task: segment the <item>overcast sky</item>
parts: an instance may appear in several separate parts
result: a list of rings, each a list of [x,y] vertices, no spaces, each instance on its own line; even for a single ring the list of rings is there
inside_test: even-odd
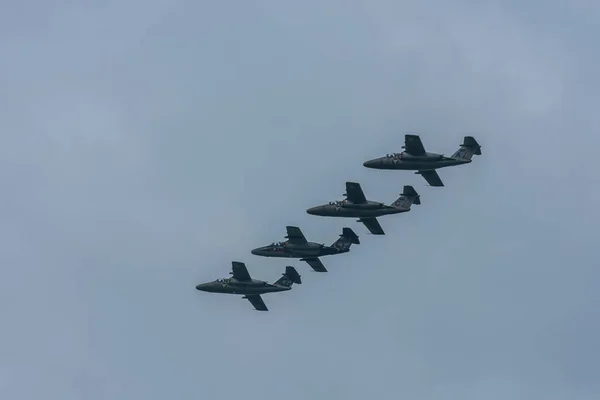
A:
[[[43,398],[61,400],[270,399],[553,400],[596,400],[600,395],[600,347],[598,245],[600,186],[597,162],[600,143],[598,26],[600,6],[594,1],[505,2],[355,0],[263,1],[120,0],[88,2],[7,0],[0,11],[0,318],[0,398],[14,400]],[[466,133],[475,136],[483,148],[472,164],[439,171],[447,187],[435,189],[414,173],[370,170],[361,166],[365,160],[401,150],[405,132],[419,133],[427,150],[452,155]],[[360,181],[368,199],[392,202],[408,183],[421,194],[422,204],[408,213],[379,219],[387,235],[375,238],[358,222],[308,216],[306,208],[341,198],[347,180]],[[298,225],[309,240],[331,244],[348,225],[360,236],[361,244],[344,255],[322,258],[329,273],[317,274],[301,261],[257,258],[249,250],[284,238],[286,225]],[[258,313],[242,297],[196,292],[195,284],[228,276],[233,260],[245,262],[254,279],[275,281],[287,265],[295,265],[304,282],[285,293],[264,295],[270,313]]]

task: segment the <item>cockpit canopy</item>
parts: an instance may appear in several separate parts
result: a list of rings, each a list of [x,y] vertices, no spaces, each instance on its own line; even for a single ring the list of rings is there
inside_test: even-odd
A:
[[[402,158],[403,153],[402,152],[400,153],[396,153],[386,154],[386,157],[389,158]]]

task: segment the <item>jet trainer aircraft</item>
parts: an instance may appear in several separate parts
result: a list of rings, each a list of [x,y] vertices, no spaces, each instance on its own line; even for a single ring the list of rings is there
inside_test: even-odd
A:
[[[360,244],[359,238],[350,228],[344,227],[339,238],[330,246],[313,242],[308,242],[301,230],[295,226],[286,226],[287,236],[284,237],[289,240],[284,242],[274,243],[270,245],[254,249],[250,252],[255,255],[267,257],[274,257],[297,258],[308,263],[316,272],[328,272],[318,257],[323,256],[345,253],[349,251],[352,244]]]
[[[421,204],[420,197],[414,188],[409,185],[404,185],[403,192],[397,200],[388,206],[383,203],[367,200],[359,183],[353,182],[346,182],[346,199],[342,201],[332,201],[327,204],[314,207],[308,209],[307,213],[313,215],[331,217],[354,217],[359,218],[357,222],[362,222],[372,234],[379,235],[385,234],[376,217],[387,215],[396,214],[410,211],[412,204]]]
[[[301,277],[294,267],[287,266],[285,272],[281,278],[272,284],[262,281],[252,279],[244,263],[234,261],[232,264],[231,278],[225,279],[218,279],[212,282],[203,283],[196,286],[197,290],[206,292],[244,295],[243,299],[248,299],[257,311],[269,311],[260,295],[267,293],[286,291],[291,290],[293,283],[301,284]]]
[[[422,141],[418,135],[406,134],[403,148],[404,152],[391,154],[364,162],[363,165],[368,168],[378,169],[401,170],[418,170],[414,173],[421,175],[431,186],[440,187],[444,185],[436,171],[436,169],[470,163],[473,155],[481,155],[481,147],[475,139],[471,136],[465,136],[463,142],[458,150],[450,157],[446,157],[442,154],[433,153],[425,151]]]

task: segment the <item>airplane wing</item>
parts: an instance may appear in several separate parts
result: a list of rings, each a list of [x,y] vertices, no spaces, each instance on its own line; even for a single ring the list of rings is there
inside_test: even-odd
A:
[[[347,198],[351,203],[358,204],[366,203],[367,200],[359,183],[353,182],[346,182],[346,194]]]
[[[287,236],[284,238],[288,239],[289,243],[298,244],[302,244],[307,243],[307,240],[300,229],[300,228],[293,226],[286,226]]]
[[[322,263],[319,258],[304,258],[300,260],[308,263],[311,268],[317,272],[327,272],[326,268],[325,267]]]
[[[415,135],[407,134],[405,136],[405,142],[404,147],[406,152],[412,155],[417,156],[425,155],[426,152],[419,135]]]
[[[433,170],[421,170],[416,172],[416,174],[420,174],[429,184],[430,186],[439,187],[443,187],[444,185],[436,171],[436,170],[431,169]]]
[[[247,295],[242,298],[244,298],[250,301],[250,302],[256,310],[261,311],[268,311],[268,309],[260,295]]]
[[[235,261],[233,262],[232,263],[232,272],[233,278],[237,280],[238,281],[250,281],[251,277],[244,263]]]
[[[385,233],[382,228],[379,222],[376,218],[360,218],[358,221],[363,223],[370,232],[375,235],[384,235]]]

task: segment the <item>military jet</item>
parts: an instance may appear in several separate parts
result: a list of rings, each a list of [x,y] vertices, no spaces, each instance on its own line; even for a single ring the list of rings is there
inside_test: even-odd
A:
[[[403,192],[397,200],[388,206],[383,203],[367,200],[359,183],[353,182],[346,182],[346,193],[342,194],[347,198],[342,201],[332,201],[327,204],[314,207],[308,209],[307,213],[313,215],[331,217],[355,217],[360,218],[356,221],[362,222],[371,233],[375,235],[384,235],[384,232],[376,217],[387,215],[396,214],[410,211],[412,204],[421,204],[420,197],[414,188],[408,185],[404,186]]]
[[[378,169],[401,170],[418,170],[414,173],[420,175],[428,182],[430,186],[441,187],[444,185],[436,171],[436,169],[470,163],[473,155],[481,155],[481,147],[475,139],[471,136],[465,136],[463,143],[457,151],[450,157],[446,157],[442,154],[426,152],[419,135],[406,134],[405,139],[404,152],[389,154],[384,157],[374,159],[364,162],[363,165],[368,168]]]
[[[285,272],[281,278],[272,284],[262,281],[252,279],[244,263],[234,261],[232,264],[231,278],[223,279],[218,279],[214,281],[196,285],[197,290],[206,292],[244,295],[243,299],[248,299],[257,311],[269,311],[260,295],[267,293],[286,291],[291,290],[293,283],[301,284],[301,277],[294,267],[287,266]]]
[[[283,242],[273,243],[270,245],[254,249],[250,252],[255,255],[267,257],[300,258],[300,261],[306,261],[316,272],[328,272],[318,257],[323,256],[345,253],[349,251],[352,244],[360,244],[358,236],[350,228],[344,227],[339,238],[330,246],[313,242],[308,242],[301,230],[295,226],[286,226],[287,236],[284,237],[289,240]]]

